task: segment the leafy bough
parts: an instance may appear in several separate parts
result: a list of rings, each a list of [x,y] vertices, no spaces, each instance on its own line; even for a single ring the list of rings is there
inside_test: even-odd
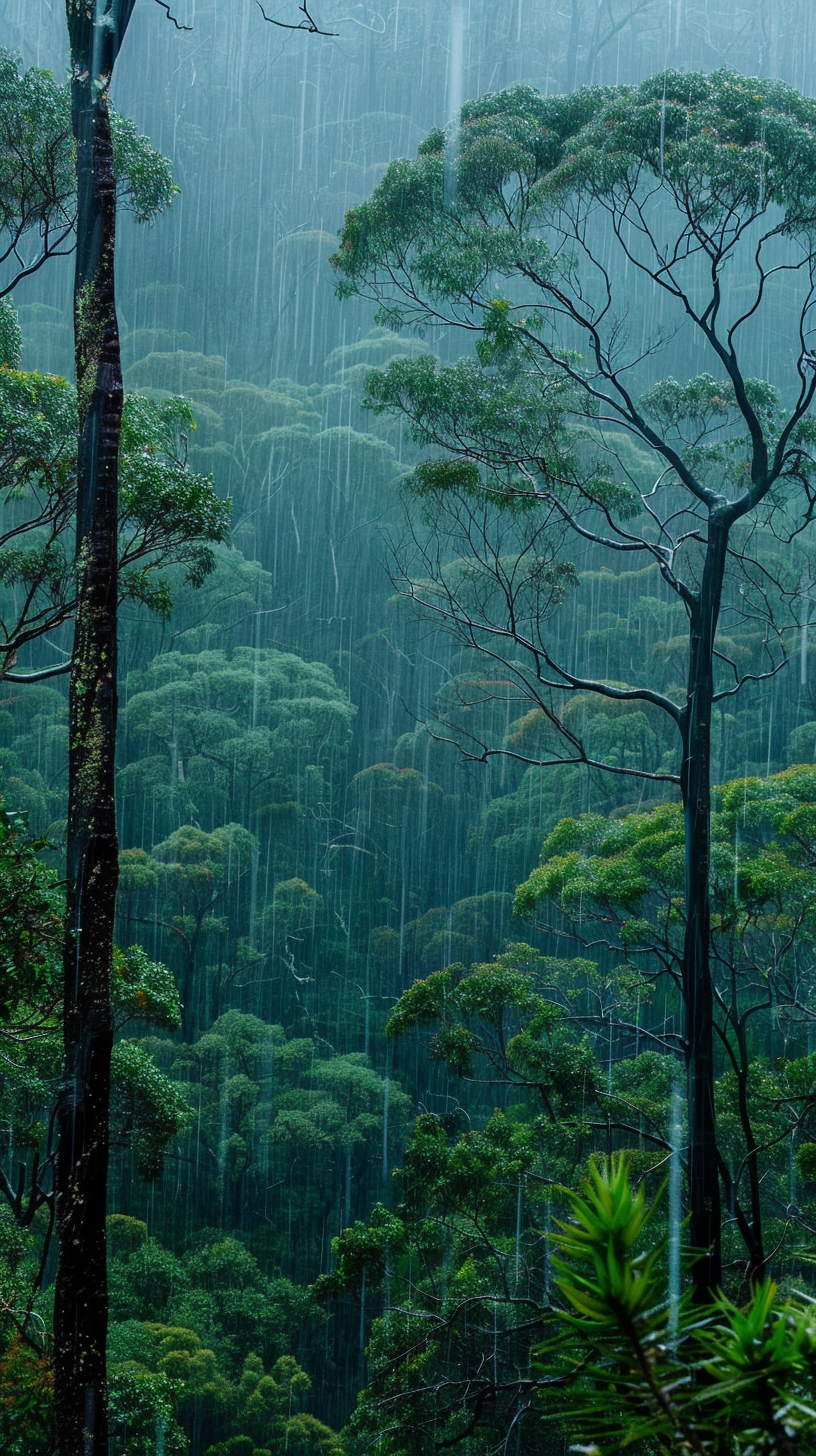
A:
[[[645,1245],[643,1237],[661,1195],[649,1203],[643,1183],[635,1188],[625,1158],[614,1155],[610,1161],[592,1166],[580,1192],[565,1191],[572,1214],[553,1237],[558,1288],[568,1307],[558,1312],[558,1333],[538,1346],[533,1357],[541,1388],[549,1392],[546,1415],[564,1422],[581,1443],[571,1449],[603,1456],[642,1441],[665,1453],[695,1452],[702,1456],[749,1456],[759,1452],[783,1456],[809,1449],[816,1432],[816,1305],[808,1295],[796,1293],[783,1300],[774,1281],[758,1282],[744,1307],[720,1295],[702,1316],[686,1294],[674,1307],[666,1297],[662,1244]]]

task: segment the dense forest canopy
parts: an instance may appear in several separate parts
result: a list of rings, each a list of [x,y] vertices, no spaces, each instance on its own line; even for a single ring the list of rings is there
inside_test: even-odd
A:
[[[814,636],[816,102],[810,98],[816,19],[801,1],[533,0],[290,6],[199,0],[37,7],[1,0],[0,134],[0,1440],[8,1453],[235,1456],[595,1451],[800,1452],[814,1442],[816,655]],[[113,645],[88,628],[90,486],[110,485],[101,594]],[[102,1087],[106,1149],[85,1208],[75,1157]],[[100,684],[119,682],[106,768],[96,734]],[[80,66],[85,20],[119,41],[88,91],[103,45]],[[88,1014],[103,1075],[79,1098]],[[101,177],[106,223],[117,227],[115,321],[111,234],[87,228]],[[97,836],[117,834],[115,868],[90,874]],[[100,464],[97,443],[114,400],[116,450]],[[88,1312],[65,1272],[91,1281],[101,1301]]]

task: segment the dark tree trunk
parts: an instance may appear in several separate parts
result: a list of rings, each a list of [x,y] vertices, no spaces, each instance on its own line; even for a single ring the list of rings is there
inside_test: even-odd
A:
[[[108,1130],[111,1045],[110,974],[118,864],[113,775],[116,727],[118,457],[123,391],[114,290],[116,196],[107,88],[135,0],[108,0],[107,5],[66,0],[71,56],[72,113],[76,153],[78,200],[74,317],[79,424],[77,463],[77,602],[69,713],[69,796],[67,842],[67,911],[64,956],[64,1081],[59,1095],[56,1193],[59,1254],[55,1291],[54,1334],[55,1408],[60,1456],[108,1456],[105,1370],[107,1311],[105,1218],[109,1143]]]
[[[748,1251],[748,1259],[745,1274],[746,1293],[754,1288],[765,1276],[767,1262],[764,1249],[761,1183],[758,1160],[760,1149],[755,1135],[749,1100],[749,1076],[750,1058],[744,1022],[737,1022],[736,1035],[740,1061],[737,1079],[739,1117],[745,1141],[745,1170],[748,1178],[750,1222],[738,1201],[738,1188],[730,1188],[733,1202],[732,1209]]]
[[[683,957],[684,1036],[688,1084],[688,1162],[690,1217],[689,1238],[695,1257],[691,1273],[697,1299],[707,1301],[722,1282],[721,1202],[714,1101],[713,994],[710,965],[710,904],[711,744],[714,644],[720,606],[729,528],[712,513],[701,585],[691,609],[689,670],[687,704],[683,720],[683,759],[681,783],[685,823],[685,901],[686,923]]]

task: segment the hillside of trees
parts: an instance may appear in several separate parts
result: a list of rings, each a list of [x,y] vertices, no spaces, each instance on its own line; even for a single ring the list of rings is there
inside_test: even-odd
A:
[[[816,21],[800,1],[593,0],[343,7],[216,0],[31,8],[4,0],[0,76],[0,1446],[15,1456],[435,1456],[802,1453],[816,1441],[816,115],[808,66]],[[119,330],[99,314],[78,96],[85,85],[97,149],[107,127]],[[89,568],[88,485],[109,467],[117,493],[107,570]],[[123,42],[96,78],[75,65],[84,23]],[[90,1180],[99,1223],[80,1184],[100,1085],[109,1147]],[[87,656],[102,590],[115,660]],[[104,691],[113,692],[109,803],[101,793]],[[106,467],[94,430],[113,400],[117,442]],[[100,1297],[94,1313],[66,1291],[83,1272]],[[112,879],[92,848],[116,820]],[[101,922],[106,888],[115,911],[112,955]],[[98,261],[113,308],[112,239]]]

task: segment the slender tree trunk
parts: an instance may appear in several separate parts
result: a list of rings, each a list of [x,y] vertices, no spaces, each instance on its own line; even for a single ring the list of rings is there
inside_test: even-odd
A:
[[[581,0],[572,0],[567,44],[566,63],[566,89],[569,93],[576,88],[577,80],[578,56],[578,48],[581,30],[582,9]]]
[[[72,69],[71,80],[78,195],[74,320],[79,424],[77,464],[77,603],[69,711],[69,795],[67,841],[67,910],[64,955],[64,1081],[59,1095],[56,1194],[59,1255],[55,1289],[54,1334],[55,1405],[59,1456],[108,1456],[105,1368],[107,1309],[105,1218],[109,1145],[108,1126],[112,1032],[110,974],[118,865],[114,791],[116,708],[118,457],[123,391],[114,294],[115,184],[107,86],[135,0],[66,0]]]
[[[736,990],[732,992],[732,1019],[740,1064],[736,1073],[739,1116],[745,1142],[746,1153],[744,1167],[748,1177],[750,1222],[739,1205],[736,1188],[732,1193],[735,1215],[748,1252],[745,1280],[748,1292],[765,1277],[766,1261],[763,1238],[763,1218],[759,1164],[759,1148],[754,1131],[749,1098],[749,1080],[750,1058],[745,1022],[738,1014]],[[737,973],[734,967],[732,976],[736,981]]]
[[[683,724],[683,759],[681,783],[685,823],[685,901],[686,923],[683,958],[684,1035],[688,1085],[688,1162],[690,1209],[689,1241],[696,1255],[691,1272],[697,1300],[707,1301],[722,1281],[721,1203],[714,1102],[713,1003],[710,958],[711,731],[713,700],[713,652],[724,574],[729,528],[712,513],[701,585],[691,611],[688,692]]]

